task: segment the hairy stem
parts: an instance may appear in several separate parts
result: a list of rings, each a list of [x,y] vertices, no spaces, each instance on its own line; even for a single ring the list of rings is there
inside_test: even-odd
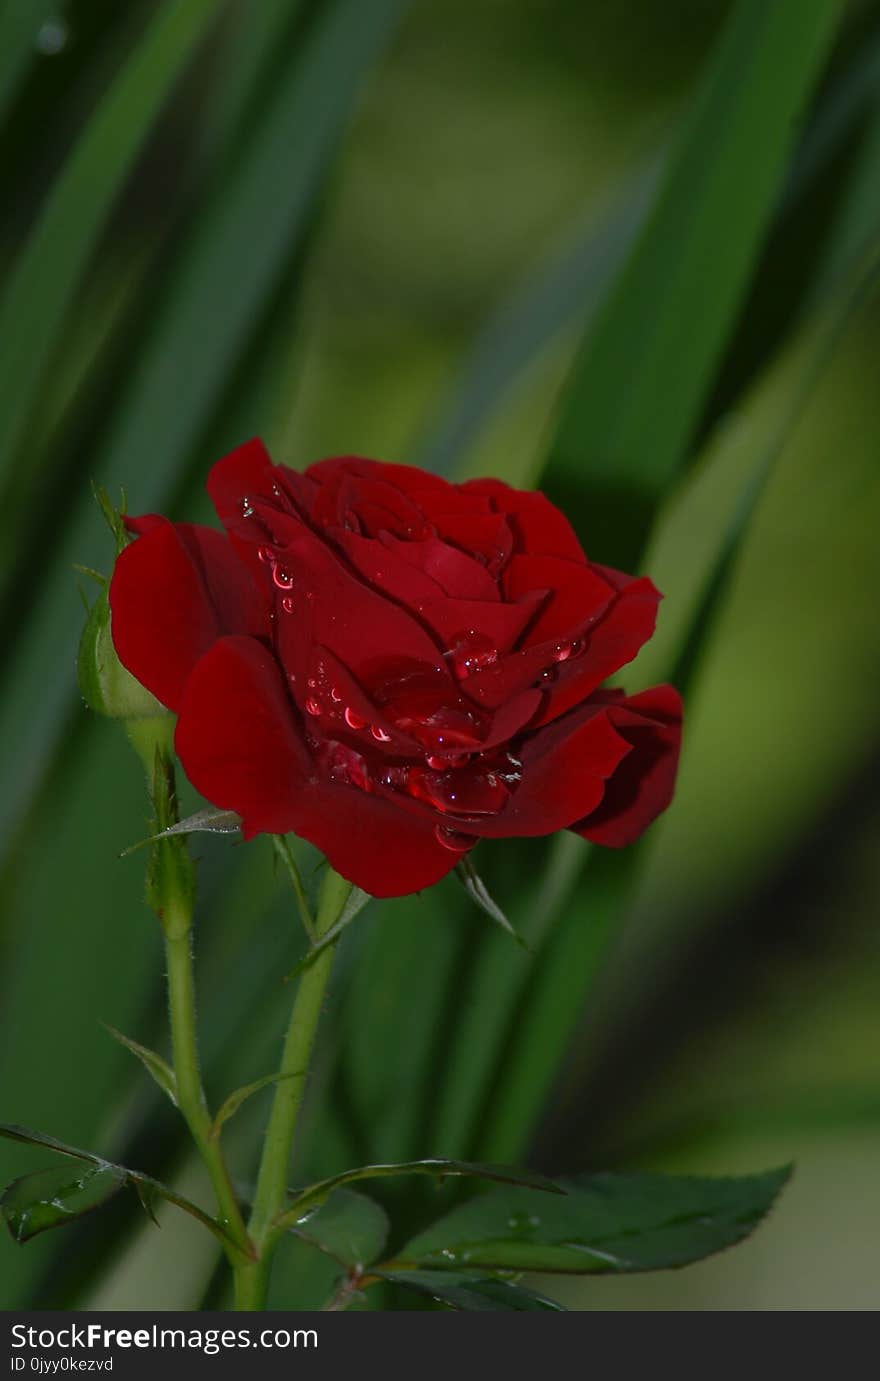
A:
[[[235,1267],[236,1310],[260,1310],[265,1308],[272,1254],[282,1233],[275,1225],[287,1199],[288,1168],[324,994],[332,966],[335,946],[330,944],[300,976],[283,1051],[279,1072],[292,1076],[281,1081],[276,1086],[259,1169],[253,1209],[248,1230],[259,1260]],[[329,868],[322,887],[315,925],[315,938],[320,939],[339,918],[352,886]]]

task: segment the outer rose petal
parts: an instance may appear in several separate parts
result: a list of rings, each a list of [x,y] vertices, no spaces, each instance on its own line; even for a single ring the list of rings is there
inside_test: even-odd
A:
[[[289,698],[275,660],[263,645],[249,638],[231,637],[218,641],[196,667],[187,685],[174,743],[189,779],[210,802],[242,815],[244,835],[293,832],[315,844],[339,873],[375,896],[400,896],[433,884],[453,868],[459,857],[437,841],[432,822],[402,812],[386,801],[353,787],[321,779],[308,753],[295,708]]]
[[[297,715],[274,657],[262,643],[246,637],[227,637],[217,641],[196,666],[186,686],[175,735],[175,747],[190,781],[212,804],[241,814],[246,839],[260,832],[281,833],[296,829],[300,803],[308,789],[311,763]]]
[[[549,686],[547,703],[541,717],[541,722],[549,722],[586,699],[606,679],[633,659],[643,645],[653,635],[661,594],[648,578],[631,579],[622,577],[625,582],[610,609],[600,617],[588,636],[589,640],[585,652],[560,667],[557,681]],[[603,576],[609,572],[603,567]]]
[[[608,714],[617,731],[631,744],[631,750],[608,783],[601,803],[593,813],[575,826],[576,832],[595,843],[609,847],[622,847],[634,841],[668,805],[673,796],[681,738],[682,704],[678,692],[670,685],[663,685],[609,705]]]
[[[165,519],[150,515],[130,521],[131,528],[143,534],[118,556],[110,587],[113,642],[121,661],[134,676],[171,710],[178,710],[188,677],[199,659],[219,637],[229,633],[269,634],[268,601],[223,534],[191,523],[175,525]]]
[[[571,636],[591,618],[598,617],[613,596],[612,589],[595,568],[585,564],[559,558],[526,554],[513,556],[505,570],[503,580],[506,598],[518,599],[537,589],[551,591],[540,616],[530,628],[526,642],[530,646],[567,635]]]
[[[611,724],[612,708],[604,705],[589,705],[527,736],[520,749],[522,778],[505,808],[497,815],[454,825],[465,832],[490,837],[527,836],[545,835],[568,826],[596,808],[602,799],[606,784],[630,752],[629,741]]]

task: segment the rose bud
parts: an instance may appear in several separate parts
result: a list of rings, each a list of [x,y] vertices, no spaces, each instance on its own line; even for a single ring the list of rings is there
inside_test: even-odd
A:
[[[437,882],[480,838],[545,835],[566,827],[599,844],[618,847],[635,840],[671,800],[679,750],[682,705],[675,689],[664,685],[631,697],[603,685],[652,635],[660,595],[651,582],[589,562],[569,522],[546,498],[491,479],[455,484],[414,468],[351,457],[324,460],[301,473],[273,464],[261,442],[250,441],[213,466],[207,487],[226,532],[151,516],[125,520],[138,539],[119,554],[110,589],[113,640],[123,665],[178,717],[175,748],[189,779],[212,804],[241,815],[244,835],[293,832],[316,844],[339,874],[376,896],[403,895]]]
[[[165,707],[122,665],[115,649],[110,630],[110,609],[107,593],[104,589],[90,608],[79,646],[77,666],[80,691],[88,707],[101,715],[124,720],[137,720],[165,714]]]

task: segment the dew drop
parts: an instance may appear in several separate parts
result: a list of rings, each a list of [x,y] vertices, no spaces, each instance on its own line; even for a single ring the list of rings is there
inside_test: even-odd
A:
[[[371,726],[371,735],[379,742],[386,743],[390,741],[391,736],[379,726],[375,724]]]
[[[365,727],[367,721],[353,711],[351,707],[346,707],[344,714],[345,721],[352,730],[359,730]]]
[[[447,756],[443,756],[432,754],[426,756],[425,761],[427,765],[434,770],[439,771],[443,771],[460,767],[464,765],[468,762],[468,754],[451,754]]]
[[[436,825],[434,832],[437,842],[452,852],[457,853],[467,852],[475,842],[475,838],[456,831],[441,825]]]
[[[331,687],[330,694],[331,700],[338,704],[342,699],[342,693],[335,687]]]
[[[475,630],[471,630],[455,637],[446,655],[456,676],[461,679],[492,666],[498,659],[498,649],[488,636]]]
[[[277,564],[273,567],[272,576],[273,581],[279,589],[286,590],[293,588],[294,582],[293,576]]]
[[[305,703],[305,707],[308,713],[313,716],[319,716],[322,712],[322,707],[319,701],[314,697],[308,697]]]
[[[526,1232],[534,1224],[529,1215],[520,1212],[512,1214],[508,1219],[508,1226],[510,1230],[519,1233]]]
[[[291,596],[287,595],[281,599],[281,607],[284,612],[288,614],[292,614],[294,609],[294,602]]]
[[[70,37],[70,31],[68,25],[62,17],[56,17],[47,20],[41,26],[36,34],[35,43],[38,52],[44,56],[54,56],[62,52],[67,45]]]
[[[265,546],[258,547],[257,553],[259,560],[265,564],[274,564],[276,559],[275,554],[272,548]]]
[[[245,496],[242,500],[242,516],[245,518],[251,518],[254,514],[254,509],[249,498]]]
[[[572,653],[572,644],[569,642],[560,642],[554,650],[553,657],[555,662],[560,663],[567,661]]]

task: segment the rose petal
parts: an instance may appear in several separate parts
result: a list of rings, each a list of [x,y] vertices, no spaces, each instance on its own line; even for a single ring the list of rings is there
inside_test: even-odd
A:
[[[631,750],[609,781],[602,802],[589,816],[572,827],[585,838],[607,847],[623,847],[633,842],[668,805],[673,796],[681,739],[682,705],[678,692],[671,686],[663,685],[610,705],[607,712],[615,727],[631,746]]]
[[[297,828],[314,771],[302,733],[301,722],[286,690],[279,667],[268,649],[254,639],[228,636],[216,642],[195,667],[186,686],[175,735],[175,747],[190,782],[214,805],[240,814],[246,839],[259,832],[284,833]]]
[[[405,605],[412,606],[418,601],[443,599],[443,591],[440,585],[427,574],[419,570],[384,543],[349,531],[337,529],[333,534],[334,540],[345,552],[355,569],[376,589]]]
[[[548,722],[583,701],[606,679],[632,660],[643,645],[653,635],[661,594],[648,578],[624,578],[626,582],[607,613],[603,614],[589,632],[585,649],[558,666],[555,680],[548,684],[546,704],[541,716],[541,722]]]
[[[504,809],[495,817],[474,818],[455,827],[481,836],[496,837],[545,835],[572,824],[594,810],[602,799],[606,783],[630,750],[630,744],[612,725],[608,706],[585,706],[561,720],[527,735],[519,750],[522,767],[522,777]]]
[[[546,592],[536,591],[514,603],[490,602],[444,598],[417,599],[413,601],[414,607],[442,641],[448,650],[454,650],[457,643],[475,635],[485,639],[487,647],[491,645],[496,655],[505,654],[519,641],[545,599]]]
[[[454,598],[471,599],[494,602],[500,599],[497,582],[479,561],[438,538],[403,541],[383,531],[381,539],[393,552],[438,583],[447,595]]]
[[[592,566],[561,558],[528,554],[513,556],[503,572],[503,585],[506,598],[513,601],[535,590],[549,590],[550,594],[539,617],[529,630],[526,645],[533,646],[553,639],[570,636],[588,620],[595,617],[605,607],[612,596],[612,588]]]
[[[214,464],[208,476],[206,487],[222,524],[228,529],[240,531],[243,518],[244,500],[256,497],[271,498],[276,469],[263,442],[256,437],[236,448]]]
[[[229,633],[269,635],[268,601],[223,534],[206,527],[173,523],[154,515],[130,521],[131,528],[144,534],[123,550],[117,559],[109,591],[114,646],[124,666],[169,709],[178,710],[186,681],[197,661],[219,637]]]
[[[537,555],[549,555],[567,558],[582,563],[586,560],[580,543],[571,525],[558,508],[539,492],[517,490],[496,479],[483,479],[468,482],[462,486],[462,490],[490,497],[497,511],[507,516],[515,535],[517,551]]]
[[[294,516],[278,512],[270,515],[279,547],[279,567],[290,573],[293,583],[289,593],[291,612],[277,619],[277,646],[286,671],[296,678],[305,673],[308,648],[318,642],[331,650],[363,685],[373,685],[372,671],[378,662],[387,661],[389,650],[397,657],[436,665],[446,677],[440,649],[423,624],[396,603],[367,585],[337,552]]]
[[[431,885],[453,868],[459,856],[438,842],[432,821],[401,811],[380,796],[321,777],[302,736],[299,717],[287,694],[277,665],[265,646],[248,638],[225,638],[216,643],[197,666],[187,685],[174,743],[189,779],[211,803],[240,814],[245,839],[260,833],[295,833],[313,843],[340,874],[377,897],[404,895]]]

